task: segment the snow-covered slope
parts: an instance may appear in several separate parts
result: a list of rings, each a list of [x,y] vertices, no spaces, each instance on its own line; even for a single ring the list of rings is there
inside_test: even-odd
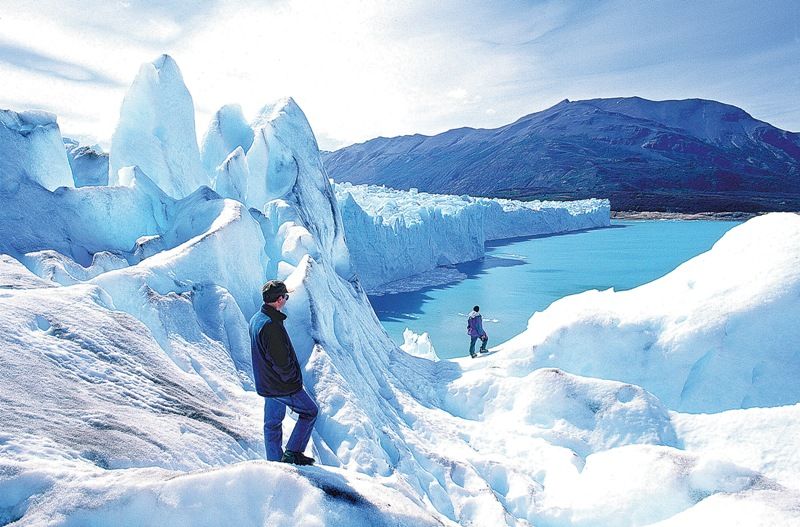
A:
[[[672,409],[696,412],[714,412],[731,409],[796,403],[800,398],[800,385],[796,382],[800,367],[800,257],[800,214],[778,213],[752,219],[727,233],[710,251],[693,259],[661,279],[629,291],[590,291],[560,300],[530,319],[527,330],[501,347],[509,359],[508,371],[516,374],[554,365],[576,374],[624,381],[644,386]]]
[[[325,525],[341,527],[385,526],[406,525],[440,527],[445,524],[398,491],[371,478],[331,468],[305,468],[302,472],[293,467],[264,461],[234,464],[214,470],[180,472],[156,468],[145,468],[109,471],[78,458],[48,459],[48,444],[40,450],[27,449],[38,454],[34,460],[21,463],[3,458],[0,462],[0,472],[19,472],[12,485],[0,480],[0,520],[6,525],[67,525],[213,527],[225,525],[248,526],[275,525]],[[14,501],[27,494],[31,500]]]
[[[401,191],[382,187],[341,183],[334,186],[342,214],[353,264],[365,288],[371,292],[383,284],[432,270],[436,267],[474,260],[483,256],[485,241],[522,236],[558,233],[610,225],[610,209],[608,201],[595,199],[572,202],[528,202],[423,193],[415,190]]]
[[[764,449],[763,429],[741,427],[741,441],[731,442],[736,426],[753,418],[787,430],[790,444],[800,433],[797,407],[741,410],[710,416],[675,415],[673,403],[630,383],[581,376],[561,368],[527,368],[537,360],[521,346],[475,361],[428,361],[397,349],[382,329],[352,268],[337,201],[319,159],[313,134],[300,108],[289,99],[270,106],[252,123],[256,139],[261,132],[260,170],[248,172],[271,199],[254,209],[183,180],[185,197],[170,197],[140,168],[164,153],[148,147],[149,129],[133,129],[127,139],[132,166],[116,172],[121,186],[47,189],[30,166],[0,178],[14,183],[0,188],[0,361],[0,524],[29,525],[221,525],[383,525],[602,526],[705,521],[708,517],[751,525],[792,525],[800,521],[797,461],[779,449]],[[253,393],[249,373],[246,321],[258,306],[259,284],[268,277],[284,278],[293,290],[286,321],[304,368],[304,381],[321,407],[310,450],[321,466],[301,469],[255,460],[262,457],[261,399]],[[771,271],[783,281],[762,279],[733,298],[754,308],[740,312],[754,350],[767,349],[771,336],[754,330],[762,320],[779,329],[782,318],[762,318],[779,299],[791,308],[793,246],[776,244],[763,265],[729,270]],[[706,258],[712,264],[770,232],[788,234],[794,219],[773,215],[732,237],[718,260],[713,249]],[[715,321],[700,317],[696,325],[687,320],[682,338],[702,340]],[[704,266],[696,263],[694,289],[718,287]],[[699,394],[716,381],[700,374],[692,387]],[[632,310],[646,312],[652,296],[640,293]],[[589,326],[586,339],[608,337]],[[60,136],[50,143],[66,158]],[[52,153],[28,154],[36,164]],[[766,354],[764,368],[771,373],[773,355]],[[761,391],[761,403],[775,393]]]

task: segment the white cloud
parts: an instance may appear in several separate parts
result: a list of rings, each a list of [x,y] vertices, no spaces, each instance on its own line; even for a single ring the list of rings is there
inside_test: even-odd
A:
[[[796,34],[748,38],[747,45],[734,46],[723,40],[749,24],[757,8],[737,3],[722,20],[727,27],[715,27],[712,6],[678,8],[665,4],[650,8],[576,2],[471,1],[309,1],[203,0],[192,4],[148,1],[67,3],[48,0],[35,3],[9,0],[0,15],[0,74],[4,80],[0,104],[15,109],[42,107],[58,113],[65,133],[88,135],[109,141],[124,93],[141,64],[167,52],[176,58],[195,101],[201,135],[212,113],[224,103],[239,102],[250,116],[262,105],[278,97],[292,95],[305,111],[324,149],[378,137],[420,132],[430,134],[461,126],[491,127],[508,123],[525,114],[545,108],[565,98],[634,95],[656,98],[703,96],[754,108],[773,108],[773,115],[754,115],[790,129],[800,128],[789,101],[794,82],[787,64],[796,64],[800,54]],[[776,58],[767,63],[752,60],[762,47],[772,49]],[[749,75],[736,77],[722,74],[744,64]],[[759,14],[766,33],[778,15]],[[699,12],[705,15],[700,26],[686,22]],[[784,11],[800,14],[800,4],[787,3]],[[763,90],[764,79],[770,79],[770,90]]]

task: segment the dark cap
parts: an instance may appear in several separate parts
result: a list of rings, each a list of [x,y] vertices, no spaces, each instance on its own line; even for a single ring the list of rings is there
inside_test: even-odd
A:
[[[277,280],[269,280],[262,288],[262,298],[265,303],[270,303],[274,302],[282,296],[288,293],[287,287],[283,281]]]

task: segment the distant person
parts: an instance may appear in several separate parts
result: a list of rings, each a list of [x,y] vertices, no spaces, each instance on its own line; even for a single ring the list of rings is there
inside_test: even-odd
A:
[[[481,339],[480,353],[487,353],[488,351],[486,347],[488,340],[488,335],[484,330],[482,324],[482,317],[479,313],[480,307],[476,305],[470,313],[468,317],[467,326],[467,332],[470,337],[470,345],[469,352],[471,357],[475,358],[477,355],[475,351],[475,344],[478,339]]]
[[[264,419],[264,435],[267,459],[298,465],[312,465],[316,461],[304,454],[318,413],[318,407],[303,387],[301,368],[290,338],[284,326],[286,315],[281,312],[289,297],[286,285],[280,280],[271,280],[262,287],[263,306],[251,319],[249,327],[253,369],[257,393],[265,398]],[[282,425],[287,406],[299,416],[284,451],[282,447]]]

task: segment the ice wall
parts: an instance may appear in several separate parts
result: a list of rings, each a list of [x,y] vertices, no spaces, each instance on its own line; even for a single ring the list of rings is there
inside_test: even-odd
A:
[[[201,163],[196,134],[193,100],[186,87],[177,64],[169,55],[163,55],[156,60],[142,65],[122,104],[119,122],[113,135],[110,156],[109,185],[119,184],[118,170],[128,166],[137,166],[146,174],[168,195],[177,198],[183,198],[201,186],[208,184],[208,177]]]
[[[365,288],[370,292],[383,284],[428,271],[436,267],[474,260],[483,256],[485,241],[521,236],[549,234],[610,225],[610,207],[608,201],[595,199],[570,202],[530,202],[431,194],[415,191],[400,191],[380,186],[355,185],[342,183],[334,185],[342,214],[353,263]]]
[[[169,223],[168,219],[175,201],[167,196],[142,174],[128,186],[107,187],[63,188],[51,192],[30,181],[22,181],[0,208],[0,220],[5,231],[13,234],[0,237],[0,252],[20,258],[27,253],[48,249],[59,252],[83,266],[89,266],[96,254],[107,251],[127,259],[135,252],[139,237],[159,234]]]
[[[548,201],[524,201],[480,198],[476,200],[484,207],[484,217],[486,241],[525,236],[543,235],[610,226],[610,202],[605,199],[592,199],[560,202]]]
[[[53,190],[61,186],[70,187],[74,186],[70,168],[55,115],[40,111],[26,111],[19,113],[9,110],[0,110],[0,176],[0,193],[14,193],[22,182],[28,181],[36,183],[49,190]]]

